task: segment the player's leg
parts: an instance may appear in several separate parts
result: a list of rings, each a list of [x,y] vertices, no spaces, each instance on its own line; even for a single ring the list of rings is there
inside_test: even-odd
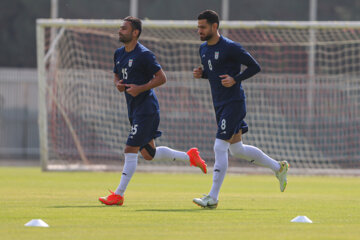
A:
[[[198,205],[205,208],[216,208],[218,203],[218,199],[219,193],[227,171],[228,165],[228,150],[230,143],[226,141],[216,138],[214,145],[215,161],[213,173],[213,181],[211,189],[208,195],[206,195],[202,198],[197,198],[193,199],[193,202]]]
[[[126,144],[124,151],[124,156],[125,156],[123,169],[121,178],[118,186],[115,192],[111,192],[110,196],[99,198],[102,203],[109,205],[122,205],[124,200],[124,194],[129,183],[136,169],[138,160],[138,152],[141,146],[145,144],[144,139],[149,138],[148,133],[148,124],[152,122],[153,116],[136,116],[132,119],[130,119],[131,129]]]
[[[207,173],[207,165],[206,165],[204,160],[200,157],[199,152],[196,148],[192,148],[187,152],[178,151],[164,146],[156,147],[155,146],[154,140],[153,140],[144,146],[142,146],[140,151],[145,160],[165,160],[179,161],[190,162],[191,167],[192,166],[198,167],[205,173]]]
[[[189,161],[190,159],[187,153],[180,151],[174,150],[165,146],[155,147],[155,142],[153,138],[150,142],[140,148],[140,151],[145,160],[163,160],[184,161]]]
[[[111,194],[105,197],[101,197],[100,196],[99,201],[107,205],[123,205],[124,199],[124,194],[127,187],[136,169],[138,159],[138,155],[139,147],[126,145],[124,152],[125,159],[122,174],[120,181],[120,183],[117,188],[115,192],[109,191],[112,193]]]
[[[214,145],[215,161],[213,173],[213,184],[209,194],[214,200],[218,201],[219,192],[225,177],[227,171],[228,165],[228,150],[230,146],[230,140],[232,139],[233,135],[239,132],[239,122],[245,117],[246,113],[245,108],[242,104],[242,102],[232,102],[218,109],[217,110],[218,129]],[[244,107],[243,111],[241,107]]]
[[[243,144],[242,139],[242,132],[240,129],[239,133],[235,134],[230,141],[230,145],[229,149],[231,154],[235,157],[239,158],[244,159],[257,165],[269,168],[273,170],[280,183],[280,189],[282,192],[285,190],[287,183],[287,172],[290,165],[285,161],[278,162],[267,155],[262,151],[255,146],[247,145]]]
[[[153,137],[148,143],[140,147],[140,151],[145,160],[164,160],[179,161],[190,162],[190,165],[198,167],[205,173],[207,172],[207,167],[204,160],[200,158],[199,152],[196,148],[192,148],[187,152],[178,151],[165,146],[156,147],[154,139],[162,134],[159,130],[158,132],[159,118],[155,117],[153,122],[153,124],[148,126],[147,131],[149,131],[148,135]]]
[[[218,200],[219,193],[227,171],[228,167],[228,149],[230,145],[229,142],[220,139],[216,139],[214,145],[215,161],[213,173],[213,183],[209,194],[214,200]]]
[[[140,147],[148,143],[151,138],[153,147],[154,145],[153,139],[161,135],[161,132],[156,131],[152,131],[152,129],[157,129],[159,122],[157,113],[152,115],[145,115],[135,116],[131,123],[132,123],[131,130],[124,150],[125,160],[121,179],[118,187],[115,192],[117,194],[123,196],[128,185],[132,177],[136,170],[138,159],[138,154]]]
[[[229,149],[231,154],[235,157],[239,158],[244,159],[257,165],[269,168],[276,172],[280,170],[280,164],[256,147],[250,145],[246,145],[242,143],[241,137],[242,133],[241,130],[235,135],[234,135],[230,142],[231,145],[230,145]]]
[[[124,152],[125,157],[123,169],[121,178],[120,183],[117,188],[115,192],[115,194],[119,195],[124,196],[125,191],[134,173],[135,173],[138,161],[138,155],[139,147],[126,145]]]
[[[227,104],[229,105],[218,107],[216,109],[216,117],[218,124],[218,128],[216,138],[214,144],[215,161],[213,173],[213,183],[210,192],[202,198],[197,198],[193,199],[194,203],[202,207],[209,208],[216,208],[217,206],[219,193],[227,171],[228,165],[228,151],[230,144],[228,141],[236,130],[237,123],[236,119],[242,117],[237,111],[233,111],[233,104]]]
[[[153,138],[150,142],[145,145],[141,147],[140,148],[140,152],[145,160],[151,161],[154,157],[156,153],[156,151],[155,142]]]

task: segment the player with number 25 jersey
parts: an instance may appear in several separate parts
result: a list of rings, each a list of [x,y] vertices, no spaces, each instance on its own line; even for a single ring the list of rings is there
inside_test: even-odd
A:
[[[135,49],[130,52],[126,52],[124,46],[116,50],[114,56],[114,73],[118,74],[125,84],[131,84],[142,85],[148,83],[153,78],[154,74],[160,70],[161,68],[160,64],[156,61],[154,54],[148,49],[138,42],[135,47]],[[130,119],[137,115],[154,114],[159,112],[159,106],[157,98],[153,89],[145,91],[134,97],[125,91],[125,95],[127,103],[129,117]]]
[[[190,162],[190,165],[198,167],[205,173],[207,172],[207,167],[204,160],[201,159],[197,148],[192,148],[186,152],[177,151],[164,146],[156,147],[154,139],[162,135],[158,128],[160,122],[159,107],[158,101],[153,88],[163,85],[166,81],[166,76],[160,65],[156,60],[154,54],[140,43],[138,41],[142,28],[141,20],[137,18],[128,16],[124,20],[119,31],[119,40],[124,43],[124,46],[116,50],[114,56],[114,82],[117,89],[121,92],[125,93],[128,115],[131,127],[124,151],[125,160],[121,179],[116,191],[107,196],[98,198],[100,202],[107,205],[123,205],[125,191],[137,167],[138,153],[140,151],[145,160],[158,160],[181,161]]]

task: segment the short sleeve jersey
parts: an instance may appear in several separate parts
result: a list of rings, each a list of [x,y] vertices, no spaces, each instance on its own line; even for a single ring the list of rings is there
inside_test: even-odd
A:
[[[221,83],[222,78],[219,76],[227,74],[233,77],[240,73],[242,64],[258,64],[244,48],[240,44],[220,35],[219,41],[214,45],[208,45],[207,42],[203,43],[200,47],[199,52],[203,69],[204,77],[208,79],[210,83],[214,107],[220,106],[233,101],[240,101],[245,99],[245,94],[240,81],[238,82],[231,87],[224,87]]]
[[[151,51],[138,42],[135,48],[130,52],[126,52],[124,46],[116,50],[114,56],[114,67],[113,72],[117,74],[126,84],[131,84],[142,85],[148,83],[161,68],[154,55]],[[159,104],[155,93],[153,89],[141,93],[135,97],[132,96],[125,91],[125,95],[127,104],[129,118],[133,118],[136,115],[147,115],[159,112]]]

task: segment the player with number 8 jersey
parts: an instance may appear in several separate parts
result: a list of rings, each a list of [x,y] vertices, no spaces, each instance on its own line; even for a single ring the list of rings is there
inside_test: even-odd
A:
[[[211,10],[206,10],[199,14],[198,19],[198,32],[202,41],[206,41],[200,47],[199,52],[203,68],[199,67],[193,70],[193,74],[194,78],[204,78],[209,80],[218,128],[214,145],[215,161],[213,176],[213,184],[209,194],[201,198],[196,198],[192,201],[198,205],[205,208],[216,208],[218,203],[218,198],[221,186],[225,177],[228,166],[228,150],[233,156],[244,159],[261,166],[267,167],[273,170],[280,183],[280,189],[283,193],[287,184],[287,171],[289,166],[286,161],[278,162],[268,156],[259,149],[253,146],[242,144],[242,135],[248,131],[248,126],[244,120],[246,113],[245,95],[241,82],[255,75],[260,71],[260,67],[256,60],[238,43],[220,35],[218,30],[219,24],[219,18],[217,13]],[[241,65],[247,66],[242,72]]]
[[[128,112],[128,116],[131,127],[124,151],[125,160],[121,179],[116,191],[107,196],[98,198],[100,202],[107,205],[123,205],[125,191],[136,169],[139,150],[145,160],[164,160],[183,161],[190,162],[191,166],[199,167],[205,174],[208,170],[204,160],[200,156],[197,148],[192,148],[186,152],[177,151],[164,146],[156,147],[154,139],[160,137],[161,133],[158,129],[160,118],[160,113],[158,101],[153,88],[160,86],[166,82],[166,76],[160,65],[156,60],[155,55],[138,41],[142,28],[140,19],[128,16],[124,20],[119,31],[119,40],[124,43],[124,46],[116,50],[114,56],[114,82],[117,89],[125,94]]]

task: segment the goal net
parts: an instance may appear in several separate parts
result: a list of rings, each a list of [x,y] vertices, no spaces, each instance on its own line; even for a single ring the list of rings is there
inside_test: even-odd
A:
[[[222,34],[242,44],[258,61],[262,68],[261,73],[243,83],[247,98],[247,114],[246,119],[250,131],[243,136],[243,143],[256,146],[276,160],[288,160],[294,170],[339,172],[343,170],[360,168],[360,22],[221,22]],[[39,19],[37,23],[37,39],[39,86],[39,121],[42,167],[45,170],[120,170],[123,162],[123,151],[130,128],[124,94],[118,92],[113,83],[113,53],[120,45],[118,38],[118,30],[121,20],[53,20]],[[163,133],[162,137],[156,140],[157,147],[163,145],[179,150],[185,151],[192,147],[198,147],[204,159],[212,166],[214,160],[213,145],[217,129],[208,80],[192,78],[192,69],[200,65],[198,50],[201,43],[197,34],[197,21],[153,21],[145,20],[140,42],[153,51],[167,75],[168,82],[155,90],[159,100],[161,112],[160,129]],[[186,163],[147,161],[140,158],[138,166],[170,168],[174,166],[190,170]],[[244,160],[230,157],[229,163],[230,169],[247,169],[261,171]]]

